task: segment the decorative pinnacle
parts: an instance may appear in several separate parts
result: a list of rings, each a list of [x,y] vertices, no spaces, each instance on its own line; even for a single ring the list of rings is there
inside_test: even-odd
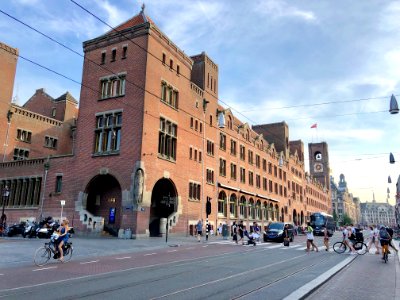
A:
[[[144,13],[145,6],[144,2],[141,7],[141,13]]]

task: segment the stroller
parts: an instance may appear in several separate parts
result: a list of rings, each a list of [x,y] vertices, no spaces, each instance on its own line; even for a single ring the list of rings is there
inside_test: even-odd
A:
[[[252,233],[250,236],[248,232],[245,228],[244,235],[245,236],[248,238],[247,244],[249,245],[253,244],[251,245],[256,246],[256,240],[254,236],[253,235]]]

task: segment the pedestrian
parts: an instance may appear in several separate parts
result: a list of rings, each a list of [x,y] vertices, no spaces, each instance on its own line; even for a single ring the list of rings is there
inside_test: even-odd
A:
[[[379,232],[378,225],[376,225],[373,230],[374,236],[374,242],[376,250],[375,254],[379,255],[380,253],[379,249],[381,248],[380,245],[379,236]]]
[[[242,246],[244,243],[244,226],[243,221],[242,219],[239,223],[238,228],[240,240],[239,238],[238,242],[241,241],[242,241]]]
[[[351,254],[356,254],[356,252],[351,242],[350,243],[350,239],[352,235],[352,230],[350,226],[346,227],[344,227],[343,234],[343,242],[350,248]]]
[[[289,234],[289,225],[287,224],[285,224],[283,232],[283,238],[284,246],[289,246],[289,239],[290,241]]]
[[[234,221],[232,226],[233,240],[236,244],[238,244],[237,231],[237,226],[235,221]]]
[[[326,248],[326,249],[324,250],[329,251],[329,237],[327,228],[325,225],[324,232],[324,244]]]
[[[202,231],[203,226],[202,221],[203,220],[199,220],[197,224],[196,223],[197,237],[199,243],[201,241]]]
[[[312,247],[312,251],[315,247],[317,253],[318,251],[318,247],[314,244],[314,240],[313,229],[310,224],[310,222],[308,222],[307,225],[306,233],[307,237],[307,248],[306,250],[309,254],[310,250],[310,247]]]
[[[371,248],[372,244],[375,244],[376,237],[375,235],[373,226],[369,226],[370,231],[369,233],[367,249],[367,252],[369,252]]]
[[[218,235],[222,235],[222,223],[220,223],[218,229],[217,228],[217,233]]]

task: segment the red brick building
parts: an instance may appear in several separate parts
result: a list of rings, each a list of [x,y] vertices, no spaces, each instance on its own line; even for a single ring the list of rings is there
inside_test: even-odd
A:
[[[325,186],[305,173],[303,145],[301,141],[289,142],[289,129],[286,123],[269,124],[252,127],[242,122],[229,110],[218,104],[218,65],[204,53],[189,57],[170,40],[143,12],[117,27],[118,32],[112,31],[83,43],[85,55],[79,113],[76,123],[76,135],[71,134],[73,150],[62,155],[54,155],[47,159],[47,152],[40,158],[0,164],[0,185],[9,184],[14,178],[34,176],[40,178],[40,201],[23,205],[23,195],[13,189],[14,199],[6,205],[9,220],[50,214],[56,217],[60,212],[60,201],[65,200],[64,214],[81,230],[99,232],[104,229],[114,232],[121,228],[131,228],[135,236],[159,236],[168,217],[171,233],[189,234],[200,217],[205,220],[205,205],[207,200],[211,201],[213,211],[209,217],[211,224],[228,223],[241,218],[249,225],[255,221],[262,225],[270,221],[281,220],[302,224],[310,213],[316,211],[330,211],[329,184]],[[40,113],[47,117],[53,106],[49,105]],[[329,174],[328,156],[323,172]],[[32,97],[25,106],[33,110]]]

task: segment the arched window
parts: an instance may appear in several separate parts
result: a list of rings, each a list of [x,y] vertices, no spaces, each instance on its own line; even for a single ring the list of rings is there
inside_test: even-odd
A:
[[[261,204],[260,200],[257,200],[255,208],[255,217],[257,220],[261,220]]]
[[[264,202],[263,205],[263,217],[264,221],[268,221],[269,219],[269,207],[267,202]]]
[[[239,217],[242,218],[247,218],[246,202],[246,198],[243,196],[241,196],[239,206],[239,215],[240,213]]]
[[[222,190],[219,194],[218,199],[218,215],[226,217],[227,215],[227,197],[225,192],[223,191]]]
[[[231,194],[229,203],[230,209],[230,218],[237,218],[237,198],[235,194]]]
[[[253,199],[251,197],[249,200],[249,215],[251,219],[255,219],[255,204]]]
[[[277,221],[281,220],[279,218],[279,207],[276,203],[275,208],[275,213],[276,213],[275,217]]]
[[[275,219],[275,212],[274,207],[272,203],[270,203],[270,207],[268,208],[270,208],[270,212],[271,216],[270,217],[273,222]]]

